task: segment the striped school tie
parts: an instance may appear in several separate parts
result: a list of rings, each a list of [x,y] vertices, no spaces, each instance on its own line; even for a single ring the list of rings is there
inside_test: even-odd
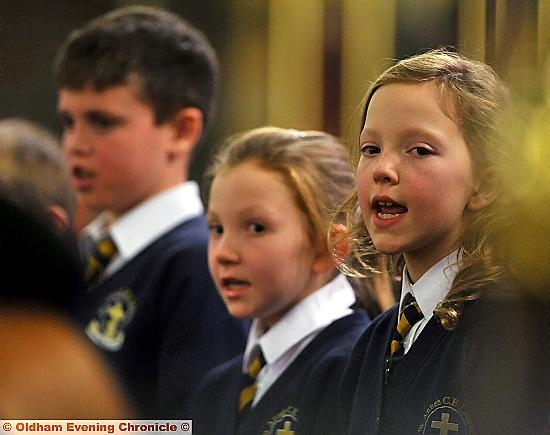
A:
[[[259,373],[266,363],[266,362],[260,347],[258,345],[252,353],[253,357],[250,360],[247,368],[247,372],[244,376],[243,385],[239,397],[238,412],[240,417],[242,417],[250,407],[256,393],[257,388],[256,379]]]
[[[393,335],[390,347],[390,356],[395,357],[403,355],[404,351],[403,342],[404,338],[415,324],[423,318],[424,316],[414,297],[411,293],[407,293],[404,298],[402,306],[403,306],[397,327]]]
[[[88,256],[86,260],[86,266],[84,278],[88,289],[89,289],[96,285],[103,276],[106,268],[111,260],[117,252],[117,248],[116,245],[110,236],[107,236],[98,241],[91,253]]]

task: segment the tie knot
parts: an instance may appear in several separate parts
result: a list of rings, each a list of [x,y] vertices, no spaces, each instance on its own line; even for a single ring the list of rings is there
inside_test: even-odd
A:
[[[97,251],[99,255],[103,258],[110,260],[114,255],[117,251],[116,245],[110,236],[108,236],[98,241],[97,246]]]
[[[251,378],[255,379],[259,373],[266,363],[266,361],[262,351],[259,345],[252,353],[247,368],[247,373]]]
[[[397,327],[392,339],[390,350],[390,355],[393,357],[403,353],[403,341],[405,337],[416,323],[421,320],[424,316],[414,297],[411,293],[407,293],[403,299],[402,308]]]
[[[415,298],[411,293],[407,293],[403,300],[401,313],[397,329],[400,332],[402,332],[403,338],[415,324],[424,317],[424,316]]]
[[[118,251],[115,243],[109,235],[97,241],[91,252],[87,256],[86,261],[85,280],[88,286],[91,287],[96,283],[97,283],[102,276],[108,264]]]
[[[402,302],[402,308],[401,313],[403,310],[403,309],[412,303],[417,303],[415,297],[409,292],[407,292]]]
[[[256,346],[252,352],[247,367],[247,372],[244,377],[241,391],[239,397],[239,402],[238,407],[239,413],[238,420],[240,420],[252,403],[257,390],[256,379],[259,373],[266,363],[266,361],[260,346]]]

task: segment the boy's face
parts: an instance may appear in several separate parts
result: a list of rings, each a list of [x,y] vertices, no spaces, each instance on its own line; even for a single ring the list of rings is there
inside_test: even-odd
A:
[[[309,237],[307,218],[297,206],[293,195],[278,173],[265,169],[252,162],[245,162],[218,174],[214,179],[210,192],[208,216],[210,236],[208,257],[210,270],[221,295],[231,314],[240,318],[258,318],[265,327],[273,325],[295,304],[320,286],[313,271],[316,258],[315,250]]]
[[[370,102],[360,140],[361,154],[356,177],[358,196],[363,219],[377,249],[386,254],[403,253],[411,278],[415,281],[435,263],[456,248],[462,226],[463,214],[475,190],[472,159],[458,124],[443,111],[440,94],[435,84],[430,82],[424,84],[408,84],[400,83],[384,85],[376,91]]]
[[[153,195],[171,186],[174,182],[168,178],[169,150],[176,138],[173,126],[169,122],[156,126],[152,108],[137,98],[134,90],[129,84],[111,87],[99,92],[88,86],[79,90],[62,88],[59,93],[58,109],[63,125],[63,143],[67,162],[74,186],[83,203],[88,207],[97,211],[110,210],[116,217]]]

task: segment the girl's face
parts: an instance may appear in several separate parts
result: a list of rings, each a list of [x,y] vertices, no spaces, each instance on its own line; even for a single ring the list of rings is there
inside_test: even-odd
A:
[[[319,258],[325,254],[319,246],[319,254],[310,237],[308,221],[304,213],[297,207],[291,191],[278,173],[261,167],[256,162],[248,161],[221,172],[214,178],[210,192],[208,216],[210,235],[208,258],[210,271],[222,297],[231,314],[240,318],[258,318],[266,328],[274,324],[295,304],[321,286],[316,268]]]
[[[376,91],[370,102],[360,139],[361,155],[356,176],[358,196],[364,222],[376,248],[386,254],[403,253],[411,279],[415,281],[436,262],[456,249],[462,225],[463,214],[477,188],[473,172],[473,163],[459,125],[444,112],[440,94],[433,81],[422,84],[398,83],[384,85]]]

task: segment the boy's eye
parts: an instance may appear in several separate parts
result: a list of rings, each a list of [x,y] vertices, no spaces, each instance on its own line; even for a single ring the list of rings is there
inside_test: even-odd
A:
[[[209,224],[208,227],[210,233],[218,235],[223,234],[223,228],[221,225],[217,224]]]
[[[88,121],[94,126],[100,129],[105,130],[110,128],[118,124],[121,121],[116,117],[111,116],[96,112],[92,112],[88,114]]]
[[[259,234],[265,231],[265,226],[261,224],[253,222],[249,224],[249,229],[252,233],[257,234]]]
[[[378,146],[371,144],[366,144],[361,147],[361,155],[364,156],[368,156],[375,155],[380,153],[380,149]]]
[[[74,124],[74,121],[72,117],[66,114],[62,114],[58,117],[60,118],[61,126],[63,130],[68,130],[72,128]]]

